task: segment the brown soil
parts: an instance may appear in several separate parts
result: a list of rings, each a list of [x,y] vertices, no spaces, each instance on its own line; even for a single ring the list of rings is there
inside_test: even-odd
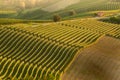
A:
[[[78,56],[73,62],[69,68],[62,76],[62,80],[120,80],[120,40],[109,37],[105,37],[107,36],[103,37],[96,43],[95,44],[83,49]]]

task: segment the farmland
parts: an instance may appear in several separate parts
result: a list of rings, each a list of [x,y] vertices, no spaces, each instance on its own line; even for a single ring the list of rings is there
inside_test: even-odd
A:
[[[0,0],[0,80],[120,80],[120,34],[120,4],[119,0],[75,0],[77,1],[71,0],[68,4],[67,0],[56,0],[50,1],[44,0],[46,1],[40,0],[21,0],[17,2],[17,0],[8,0],[4,1]]]
[[[120,40],[116,39],[106,36],[105,36],[103,37],[102,37],[93,45],[83,49],[80,53],[76,58],[75,60],[70,67],[65,73],[64,75],[63,73],[62,80],[80,80],[78,79],[85,80],[119,80],[120,78],[119,74],[120,66]]]
[[[13,78],[22,79],[26,78],[26,76],[29,76],[36,80],[40,79],[41,80],[52,78],[56,80],[60,79],[61,76],[66,70],[74,59],[74,57],[78,55],[79,51],[84,48],[95,43],[100,38],[105,35],[120,39],[120,25],[102,22],[95,19],[79,19],[74,20],[71,20],[54,23],[42,23],[44,24],[37,23],[32,25],[28,24],[21,24],[1,25],[0,28],[0,53],[1,64],[0,71],[1,71],[0,76],[1,79]]]

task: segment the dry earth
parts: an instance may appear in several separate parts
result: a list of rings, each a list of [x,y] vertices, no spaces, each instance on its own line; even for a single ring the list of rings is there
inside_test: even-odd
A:
[[[120,41],[119,39],[115,39],[110,37],[105,36],[100,39],[99,40],[99,41],[92,45],[88,47],[83,49],[78,56],[73,62],[71,66],[69,68],[62,76],[62,80],[120,80]]]

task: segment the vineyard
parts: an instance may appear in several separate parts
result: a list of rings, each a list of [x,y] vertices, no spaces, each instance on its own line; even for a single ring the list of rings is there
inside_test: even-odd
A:
[[[92,44],[101,37],[105,35],[111,36],[115,38],[120,39],[120,25],[102,22],[98,21],[94,19],[82,19],[78,20],[72,20],[55,23],[48,23],[31,25],[27,24],[19,25],[20,24],[14,25],[1,25],[0,28],[0,79],[4,80],[11,79],[23,79],[21,80],[28,78],[28,80],[59,80],[61,76],[65,72],[72,62],[74,60],[75,56],[77,56],[81,49]]]
[[[76,4],[69,6],[63,10],[59,12],[58,10],[57,14],[61,14],[59,15],[66,19],[67,18],[68,19],[73,18],[77,18],[80,17],[78,18],[83,17],[92,17],[95,15],[93,14],[89,14],[89,12],[96,11],[102,12],[105,11],[115,10],[119,10],[120,8],[120,2],[116,2],[107,0],[96,0],[98,1],[94,0],[84,0]],[[72,16],[68,13],[70,13],[70,10],[74,10],[75,13],[76,11],[76,15],[72,15]]]
[[[100,34],[105,34],[116,38],[120,39],[120,25],[118,24],[107,23],[95,20],[96,19],[88,19],[90,18],[86,19],[76,20],[68,21],[60,22],[57,24],[62,25],[69,27],[80,29],[91,31],[96,32]]]

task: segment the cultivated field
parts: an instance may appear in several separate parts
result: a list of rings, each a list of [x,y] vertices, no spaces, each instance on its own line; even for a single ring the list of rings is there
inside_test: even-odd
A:
[[[63,80],[120,80],[120,74],[119,76],[120,70],[120,40],[105,36],[103,37],[101,37],[95,44],[81,50],[81,51],[77,57],[76,57],[74,61],[71,65],[69,69],[63,74],[62,79]]]
[[[120,80],[120,0],[0,0],[0,80]]]
[[[0,75],[0,79],[4,80],[11,79],[20,79],[25,80],[23,79],[34,80],[59,80],[63,74],[64,74],[71,64],[76,58],[78,55],[82,53],[81,50],[89,46],[94,44],[98,40],[105,35],[110,36],[119,40],[120,38],[120,25],[102,22],[95,19],[78,19],[74,20],[70,20],[61,22],[53,23],[39,23],[21,24],[1,25],[0,28]],[[106,41],[107,38],[101,38]],[[79,74],[75,74],[76,76]],[[66,76],[67,77],[63,79],[65,79],[68,77]],[[108,40],[109,41],[112,39]],[[102,41],[101,44],[102,46]]]

